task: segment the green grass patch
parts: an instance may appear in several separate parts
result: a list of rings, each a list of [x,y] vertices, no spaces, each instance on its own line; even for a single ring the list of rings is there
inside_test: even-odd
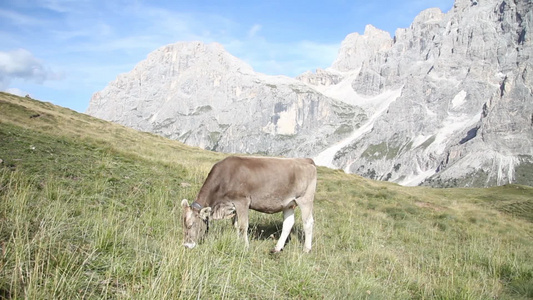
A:
[[[402,187],[392,183],[374,181],[340,171],[320,167],[315,204],[315,230],[312,253],[302,254],[303,233],[300,212],[296,209],[296,224],[283,252],[274,256],[269,253],[281,233],[282,214],[270,215],[250,212],[250,247],[246,249],[228,220],[215,222],[206,241],[193,250],[182,248],[181,198],[194,199],[211,166],[225,155],[194,148],[147,133],[142,133],[49,104],[0,93],[0,248],[0,298],[17,299],[75,299],[79,298],[112,299],[294,299],[529,299],[533,297],[533,187],[513,185],[483,189],[434,189],[426,187]]]
[[[382,142],[382,143],[374,145],[369,145],[365,151],[361,154],[361,157],[364,158],[372,160],[386,159],[390,160],[397,156],[398,153],[401,147],[392,147],[385,142]]]

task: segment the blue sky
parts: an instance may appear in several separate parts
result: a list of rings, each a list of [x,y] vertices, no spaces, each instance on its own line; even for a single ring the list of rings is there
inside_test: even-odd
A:
[[[306,71],[329,67],[335,59],[342,41],[349,33],[358,32],[362,34],[367,23],[390,32],[392,37],[397,28],[408,27],[419,12],[430,7],[439,7],[444,13],[451,9],[454,0],[367,0],[297,1],[283,0],[213,1],[73,0],[0,0],[0,90],[24,95],[30,94],[33,98],[54,103],[81,112],[85,111],[93,93],[102,89],[119,74],[128,72],[150,52],[162,46],[180,41],[219,42],[230,53],[251,65],[255,71],[271,75],[285,75],[293,77]]]

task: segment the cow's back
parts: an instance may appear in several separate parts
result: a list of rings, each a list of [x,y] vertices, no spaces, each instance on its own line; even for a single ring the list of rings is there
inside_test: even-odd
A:
[[[313,191],[316,184],[316,167],[312,159],[306,158],[289,159],[283,158],[241,157],[231,156],[215,164],[208,176],[198,196],[209,206],[216,206],[219,202],[230,201],[238,201],[246,199],[250,202],[250,208],[256,210],[269,213],[279,212],[296,198],[302,197],[312,184]]]

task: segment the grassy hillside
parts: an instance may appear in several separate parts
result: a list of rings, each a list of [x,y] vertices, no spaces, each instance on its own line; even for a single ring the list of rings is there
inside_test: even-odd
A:
[[[281,230],[282,214],[268,215],[252,212],[250,249],[245,250],[229,221],[217,221],[206,242],[192,250],[182,248],[181,213],[179,204],[182,198],[193,200],[211,166],[225,155],[193,148],[147,133],[142,133],[49,104],[0,92],[0,241],[2,259],[0,266],[0,298],[54,299],[99,298],[122,299],[170,299],[319,298],[334,299],[533,299],[533,188],[515,185],[483,189],[454,189],[408,188],[389,183],[372,181],[340,171],[320,168],[315,207],[315,234],[312,254],[302,254],[302,225],[299,214],[291,238],[283,253],[276,255],[268,254]]]

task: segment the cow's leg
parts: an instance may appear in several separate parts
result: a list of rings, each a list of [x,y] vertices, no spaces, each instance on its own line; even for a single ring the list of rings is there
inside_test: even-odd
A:
[[[282,232],[278,241],[273,251],[274,252],[278,252],[282,250],[289,235],[294,224],[294,208],[292,207],[288,207],[283,210],[283,214],[284,222],[283,220]]]
[[[313,227],[314,223],[313,212],[313,204],[316,187],[317,182],[315,177],[308,187],[306,192],[304,196],[299,199],[296,199],[296,203],[297,203],[301,210],[303,226],[305,236],[304,247],[303,251],[307,253],[311,251],[312,245]]]
[[[304,232],[305,236],[304,247],[304,252],[308,253],[309,252],[311,251],[313,230],[314,221],[312,213],[313,207],[313,203],[312,201],[308,201],[308,202],[301,204],[300,207],[302,215],[302,219]]]
[[[236,213],[234,226],[237,228],[237,233],[239,237],[242,233],[242,235],[245,241],[245,244],[247,248],[249,246],[248,235],[249,220],[248,216],[249,212],[249,204],[247,205],[243,204],[243,205],[236,206]]]

